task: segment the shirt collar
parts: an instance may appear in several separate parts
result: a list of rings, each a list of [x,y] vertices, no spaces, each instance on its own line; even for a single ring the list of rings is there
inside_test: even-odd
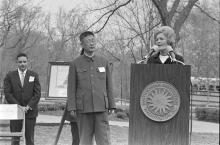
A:
[[[24,73],[24,75],[26,75],[27,69],[23,72],[18,69],[18,73],[20,74]]]
[[[86,60],[90,61],[94,61],[95,57],[96,57],[95,54],[91,57],[90,57],[85,54],[83,54],[83,56]]]
[[[92,56],[87,55],[84,51],[84,55],[90,58],[92,58],[95,54],[93,52]]]
[[[160,52],[158,53],[154,56],[155,58],[156,59],[161,62],[160,57],[159,59]],[[168,59],[162,64],[169,64],[171,61],[170,57],[166,58]]]

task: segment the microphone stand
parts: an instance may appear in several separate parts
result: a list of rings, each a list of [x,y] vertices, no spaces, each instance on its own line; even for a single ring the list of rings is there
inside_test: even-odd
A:
[[[186,64],[178,60],[174,60],[174,61],[179,63],[183,65],[184,65]]]
[[[143,57],[145,58],[137,62],[137,64],[141,64],[143,62],[149,58],[147,58]]]
[[[149,59],[155,51],[152,49],[149,53],[148,55],[144,56],[145,57],[141,59],[143,60],[138,61],[137,64],[139,64]]]
[[[186,64],[184,63],[183,62],[173,58],[168,52],[168,55],[172,62],[176,62],[181,64],[184,65]]]

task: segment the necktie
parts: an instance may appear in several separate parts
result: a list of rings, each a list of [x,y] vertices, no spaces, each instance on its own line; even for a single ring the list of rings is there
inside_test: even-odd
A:
[[[24,76],[24,72],[22,72],[21,75],[21,81],[22,87],[23,87],[25,75]]]

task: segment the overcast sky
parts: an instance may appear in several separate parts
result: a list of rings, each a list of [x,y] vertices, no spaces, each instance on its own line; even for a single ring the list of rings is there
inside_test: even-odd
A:
[[[88,7],[87,6],[88,1],[89,3],[93,1],[91,0],[34,0],[37,2],[41,1],[40,2],[40,6],[42,6],[43,10],[49,12],[53,12],[51,13],[57,12],[60,7],[64,8],[65,10],[69,10],[75,8],[75,7],[80,8]]]
[[[65,10],[69,10],[75,8],[75,7],[80,8],[85,8],[89,6],[94,3],[94,0],[33,0],[34,2],[34,4],[39,4],[43,9],[43,11],[54,13],[57,12],[60,7],[64,8]],[[0,7],[1,5],[3,0],[0,0]],[[24,0],[17,0],[17,2],[22,1],[26,1]]]
[[[96,2],[99,0],[33,0],[34,2],[35,3],[40,5],[41,7],[42,5],[43,11],[54,13],[57,12],[60,7],[64,8],[65,10],[69,10],[76,7],[79,8],[86,8],[92,5],[96,4],[98,4],[93,2],[96,1]],[[219,0],[199,0],[201,3],[201,1],[205,1],[209,3],[218,3],[219,5]],[[29,1],[27,0],[16,0],[16,2],[23,1]],[[1,5],[1,4],[3,0],[0,0],[0,7]],[[220,5],[216,6],[219,7],[219,6]]]

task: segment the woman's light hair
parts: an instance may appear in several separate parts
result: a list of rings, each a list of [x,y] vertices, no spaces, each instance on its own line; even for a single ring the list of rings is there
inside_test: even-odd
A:
[[[167,39],[167,41],[168,45],[169,45],[174,48],[175,44],[175,42],[176,36],[174,31],[171,27],[167,26],[163,26],[159,27],[159,28],[155,30],[154,35],[154,41],[156,41],[156,38],[158,34],[163,33],[164,35]]]

